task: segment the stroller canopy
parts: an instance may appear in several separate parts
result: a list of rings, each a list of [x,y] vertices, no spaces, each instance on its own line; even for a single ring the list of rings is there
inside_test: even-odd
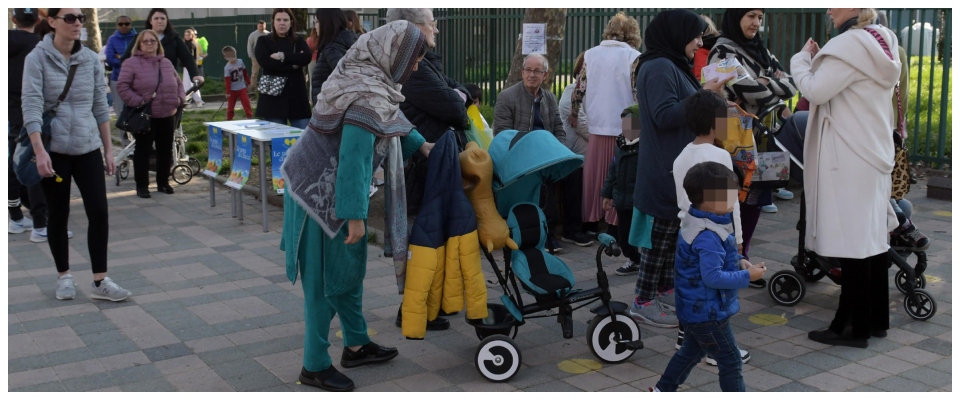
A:
[[[540,187],[544,184],[555,183],[583,165],[584,157],[574,153],[563,144],[549,131],[541,130],[526,132],[519,132],[515,130],[504,130],[495,136],[489,148],[489,152],[494,164],[494,177],[493,188],[496,193],[497,208],[500,215],[506,218],[512,206],[523,202],[539,204],[540,196]]]

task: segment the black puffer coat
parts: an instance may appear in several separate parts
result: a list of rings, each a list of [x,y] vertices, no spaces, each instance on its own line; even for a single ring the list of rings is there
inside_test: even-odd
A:
[[[435,143],[446,131],[452,129],[457,132],[459,146],[461,151],[466,142],[464,132],[469,126],[465,103],[456,90],[467,94],[468,102],[472,102],[468,91],[460,84],[444,75],[440,55],[432,51],[428,51],[424,59],[419,64],[418,68],[402,86],[401,93],[405,96],[405,100],[399,107],[410,122],[414,124],[427,142]],[[427,166],[426,160],[420,153],[416,153],[411,159],[406,171],[406,185],[408,208],[408,213],[413,215],[418,213],[422,202]]]
[[[319,54],[313,71],[311,77],[312,86],[310,102],[314,105],[323,85],[335,69],[340,59],[344,56],[346,52],[356,41],[358,37],[355,32],[345,29],[337,34],[333,41],[329,43],[319,50]]]

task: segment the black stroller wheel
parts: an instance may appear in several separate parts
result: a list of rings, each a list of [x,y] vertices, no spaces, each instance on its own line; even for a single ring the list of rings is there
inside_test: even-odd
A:
[[[927,320],[933,317],[936,313],[937,308],[936,303],[932,296],[926,291],[922,289],[915,289],[913,296],[906,296],[904,299],[904,309],[911,318],[921,321]]]
[[[120,163],[117,167],[117,171],[118,181],[117,185],[119,185],[119,180],[122,179],[124,180],[128,178],[129,174],[129,165],[128,161],[125,160]]]
[[[192,171],[193,175],[197,175],[200,173],[201,169],[201,163],[196,158],[190,157],[188,161],[188,164]]]
[[[806,290],[805,286],[804,279],[799,273],[787,270],[783,270],[774,274],[768,285],[768,292],[773,300],[778,304],[782,306],[792,306],[800,302],[805,295]]]
[[[798,257],[794,256],[791,260],[791,265],[797,270],[803,270],[807,271],[803,276],[807,282],[816,282],[820,280],[826,276],[826,271],[816,267],[819,265],[815,259],[811,258],[807,258],[807,264],[801,268],[798,267]]]
[[[193,174],[189,166],[182,164],[177,165],[173,168],[172,175],[174,181],[181,185],[188,183],[192,178]]]
[[[640,340],[640,331],[635,321],[625,313],[615,313],[614,321],[607,315],[598,315],[593,318],[588,326],[586,335],[589,347],[594,356],[608,363],[621,363],[630,358],[637,351],[629,348],[626,343]]]
[[[521,354],[514,341],[508,337],[503,335],[493,335],[483,340],[478,347],[475,354],[475,364],[478,371],[486,379],[493,382],[505,382],[514,376],[517,372],[521,363]]]
[[[902,269],[895,274],[895,286],[903,295],[908,293],[907,287],[908,281],[907,275]],[[926,280],[923,274],[918,274],[915,279],[914,288],[917,289],[921,289],[925,288],[926,284]]]

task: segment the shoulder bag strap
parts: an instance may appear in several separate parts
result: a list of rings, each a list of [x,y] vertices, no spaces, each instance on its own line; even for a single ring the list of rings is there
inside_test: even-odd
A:
[[[902,140],[903,137],[903,132],[905,132],[905,121],[902,107],[902,99],[900,91],[899,82],[895,87],[895,95],[897,99],[897,118],[898,130]],[[871,34],[879,43],[887,56],[892,60],[893,60],[891,49],[881,35],[876,30],[869,28],[864,28],[864,30]]]
[[[52,109],[55,113],[61,103],[65,100],[68,94],[74,78],[76,71],[78,67],[78,64],[74,64],[70,66],[70,67],[66,83],[63,91],[58,98],[58,102]]]

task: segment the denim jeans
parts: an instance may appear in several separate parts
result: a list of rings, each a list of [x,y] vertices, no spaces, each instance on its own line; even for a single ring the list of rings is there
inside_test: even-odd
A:
[[[684,325],[684,339],[680,349],[673,356],[656,386],[660,391],[667,392],[676,391],[679,385],[684,382],[696,365],[707,355],[717,361],[719,372],[719,379],[721,390],[726,392],[745,391],[745,386],[742,374],[742,363],[741,356],[729,323],[729,318],[724,320]]]

